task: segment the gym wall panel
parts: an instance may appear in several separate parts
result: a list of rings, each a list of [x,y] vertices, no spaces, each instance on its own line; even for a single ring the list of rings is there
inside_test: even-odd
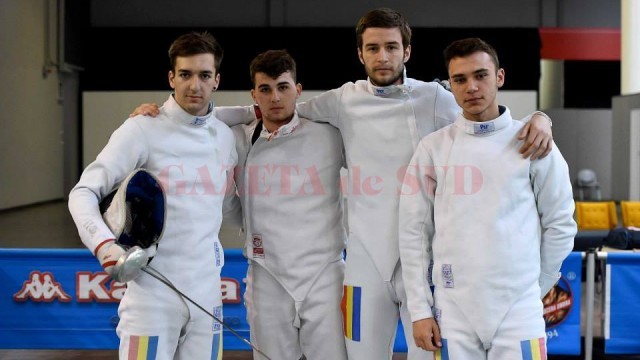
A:
[[[575,184],[577,172],[583,168],[589,168],[595,171],[601,187],[601,194],[603,199],[617,199],[613,191],[615,177],[612,172],[611,158],[612,154],[612,131],[613,127],[611,110],[605,109],[548,109],[544,111],[553,119],[553,132],[554,140],[568,164],[572,182]]]
[[[131,112],[140,104],[154,102],[160,105],[167,100],[170,90],[160,91],[88,91],[83,93],[83,98],[82,169],[95,159],[98,154],[106,144],[112,132],[123,123]],[[537,94],[533,91],[500,91],[498,97],[500,103],[509,106],[513,118],[521,118],[535,111]],[[218,91],[213,95],[216,106],[250,105],[253,103],[248,90],[243,91]],[[318,90],[304,90],[298,101],[304,101],[323,92]]]
[[[0,135],[0,210],[30,204],[63,198],[63,155],[62,136],[63,126],[59,87],[59,78],[54,68],[47,76],[43,76],[45,54],[47,7],[44,1],[0,1],[0,77],[4,85],[0,91],[0,117],[2,129]]]
[[[167,100],[171,89],[163,91],[125,91],[83,92],[82,97],[83,118],[82,145],[82,165],[83,169],[96,158],[98,154],[106,144],[112,132],[116,129],[127,119],[129,114],[140,104],[154,102],[161,106]],[[248,90],[244,91],[219,91],[214,94],[214,102],[216,106],[252,105],[253,101]],[[319,91],[303,91],[300,102],[320,93]]]

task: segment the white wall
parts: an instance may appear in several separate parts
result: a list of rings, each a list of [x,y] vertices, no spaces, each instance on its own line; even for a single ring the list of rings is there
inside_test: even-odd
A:
[[[83,168],[93,161],[101,150],[106,144],[112,132],[123,123],[131,112],[140,104],[154,102],[160,105],[167,100],[169,93],[169,91],[138,91],[104,92],[87,91],[83,93],[82,101],[83,105],[83,151],[82,158]],[[249,91],[219,91],[214,94],[214,102],[216,106],[249,105],[253,104]],[[303,91],[300,102],[320,93],[320,91]]]
[[[521,119],[535,111],[536,111],[537,95],[536,91],[528,91],[502,90],[498,92],[498,103],[509,107],[512,117],[516,119]]]
[[[58,77],[55,71],[47,77],[43,78],[43,69],[45,56],[46,12],[48,0],[0,0],[0,78],[4,86],[0,90],[0,209],[63,198],[62,108],[58,101]]]
[[[100,151],[106,144],[111,133],[126,119],[133,109],[143,103],[155,102],[160,105],[167,99],[169,92],[130,92],[124,91],[120,92],[83,92],[83,168],[94,160]],[[500,91],[499,96],[499,103],[508,105],[512,114],[516,118],[521,118],[534,111],[536,104],[536,91]],[[232,105],[249,105],[253,103],[248,91],[219,91],[214,94],[214,101],[217,106]],[[320,91],[303,91],[299,101],[303,101],[322,92]]]

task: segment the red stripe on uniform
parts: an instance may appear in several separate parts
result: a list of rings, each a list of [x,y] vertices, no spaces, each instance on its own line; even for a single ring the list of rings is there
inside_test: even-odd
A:
[[[137,336],[130,336],[129,343],[128,360],[137,360],[138,356],[139,341],[139,337]]]
[[[116,265],[117,261],[108,261],[110,262],[105,262],[103,265],[103,266],[105,269],[112,266]]]
[[[344,285],[343,288],[343,295],[341,303],[341,308],[343,316],[343,330],[345,337],[347,333],[347,308],[346,310],[347,294],[348,294],[346,285]]]
[[[540,350],[541,360],[547,360],[547,354],[546,343],[545,338],[538,338]]]
[[[94,252],[94,256],[98,256],[97,255],[101,247],[107,243],[116,241],[113,239],[107,239],[102,242],[96,247]]]

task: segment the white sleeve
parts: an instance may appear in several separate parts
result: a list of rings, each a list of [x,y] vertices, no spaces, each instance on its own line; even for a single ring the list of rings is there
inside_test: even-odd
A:
[[[223,200],[223,223],[226,225],[236,227],[241,227],[243,223],[242,218],[242,213],[241,202],[237,192],[237,188],[235,180],[235,171],[238,164],[238,156],[235,142],[237,141],[234,135],[233,138],[233,145],[228,162],[227,179],[226,183],[227,187],[224,199]]]
[[[146,162],[147,154],[147,143],[146,138],[139,126],[128,118],[111,136],[107,144],[97,157],[95,161],[88,165],[83,172],[79,181],[70,193],[68,202],[69,210],[77,227],[81,239],[87,248],[93,252],[96,246],[106,239],[116,238],[104,222],[100,213],[99,206],[100,200],[107,195],[134,170]]]
[[[441,86],[438,86],[436,93],[436,115],[436,130],[449,125],[453,123],[457,118],[461,112],[461,110],[456,101],[452,93]]]
[[[542,231],[541,248],[541,273],[539,281],[543,296],[550,290],[560,277],[559,271],[563,261],[573,249],[575,235],[577,231],[577,227],[573,217],[574,211],[574,204],[572,188],[567,164],[554,143],[552,152],[545,158],[531,161],[531,180],[541,222]]]
[[[401,189],[399,212],[399,246],[403,280],[406,291],[408,308],[412,322],[427,318],[433,317],[431,309],[434,302],[430,287],[430,265],[432,260],[431,245],[434,233],[434,224],[433,205],[435,178],[428,170],[433,168],[431,158],[422,141],[412,158],[405,174]]]
[[[339,129],[339,116],[341,104],[341,99],[343,91],[342,88],[338,88],[325,92],[297,105],[297,113],[302,117],[312,121],[328,123],[333,126]]]
[[[242,124],[248,124],[254,121],[256,118],[255,110],[253,104],[248,106],[218,106],[214,107],[214,116],[224,123],[229,127]]]
[[[536,115],[542,116],[548,120],[550,127],[552,127],[552,119],[545,113],[541,111],[537,110],[529,114],[519,121],[522,121],[523,123],[527,123]]]
[[[228,193],[225,197],[223,201],[223,216],[222,220],[224,225],[233,227],[237,228],[241,228],[243,224],[242,208],[240,199],[236,191],[231,192],[233,193]]]

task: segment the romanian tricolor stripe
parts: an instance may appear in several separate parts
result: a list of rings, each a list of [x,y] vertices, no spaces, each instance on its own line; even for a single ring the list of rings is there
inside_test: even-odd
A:
[[[213,338],[212,347],[211,360],[222,360],[223,348],[223,341],[222,332],[217,332],[219,333],[215,333]]]
[[[522,359],[525,360],[546,360],[547,358],[546,348],[545,341],[545,337],[536,339],[521,341]]]
[[[360,341],[360,330],[361,322],[360,324],[361,314],[361,287],[359,287],[344,285],[344,292],[341,306],[343,314],[343,323],[345,337],[354,341]]]
[[[435,358],[435,360],[449,360],[448,349],[447,341],[446,339],[442,339],[442,347],[434,352]]]
[[[155,360],[157,351],[158,341],[158,336],[130,336],[128,358],[128,360]]]

